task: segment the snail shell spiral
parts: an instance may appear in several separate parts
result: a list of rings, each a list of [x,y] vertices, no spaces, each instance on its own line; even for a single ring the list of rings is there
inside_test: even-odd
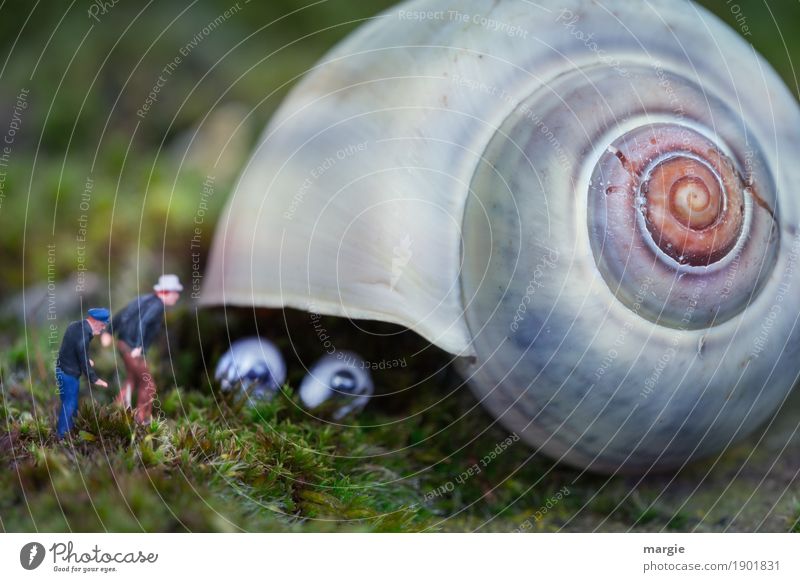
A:
[[[402,4],[359,29],[307,74],[275,116],[241,178],[218,229],[204,291],[203,302],[295,307],[355,318],[371,318],[403,324],[459,358],[460,371],[486,407],[506,426],[542,452],[573,465],[607,472],[676,467],[694,458],[721,451],[769,417],[786,397],[798,374],[798,218],[800,115],[795,100],[768,65],[732,31],[701,8],[685,2],[470,0],[423,0]],[[397,245],[403,240],[412,246],[397,274]]]

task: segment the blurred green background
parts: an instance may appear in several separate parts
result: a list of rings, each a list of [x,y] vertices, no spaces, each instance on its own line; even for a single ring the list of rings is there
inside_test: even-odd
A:
[[[160,270],[160,263],[185,275],[192,267],[186,252],[209,163],[216,162],[219,140],[231,140],[215,171],[215,193],[205,220],[211,226],[248,151],[272,113],[300,74],[361,22],[394,3],[388,0],[305,2],[298,0],[240,3],[241,10],[204,38],[166,79],[166,84],[143,120],[137,115],[163,68],[206,25],[236,4],[228,0],[160,3],[119,2],[103,14],[99,2],[27,2],[5,1],[0,22],[0,109],[3,121],[10,120],[18,92],[28,89],[27,108],[13,146],[0,213],[0,242],[5,256],[0,267],[0,293],[4,298],[48,277],[47,244],[57,244],[55,268],[59,277],[66,278],[76,270],[76,235],[87,178],[93,180],[86,263],[115,282],[136,266],[143,276]],[[800,8],[797,1],[707,0],[703,3],[738,30],[751,33],[747,37],[797,93],[798,82],[791,63],[800,55]],[[195,146],[180,166],[185,146],[199,128]],[[212,235],[206,231],[201,242],[205,251]]]
[[[87,298],[110,298],[116,308],[137,291],[146,292],[158,272],[176,272],[188,281],[196,251],[202,268],[212,237],[212,227],[238,172],[263,127],[300,74],[358,25],[394,2],[280,0],[239,2],[237,12],[203,39],[168,76],[151,109],[138,115],[163,68],[206,26],[237,3],[230,0],[183,2],[72,2],[8,0],[0,4],[0,134],[17,115],[19,127],[7,157],[0,206],[0,376],[3,404],[0,414],[0,530],[61,529],[89,530],[386,529],[516,529],[568,483],[575,494],[532,529],[749,529],[755,527],[783,531],[797,527],[800,505],[793,495],[794,475],[779,476],[763,506],[741,505],[757,487],[747,481],[733,504],[717,503],[730,480],[708,485],[704,466],[691,468],[683,480],[654,479],[641,483],[585,476],[534,458],[521,446],[456,494],[420,506],[419,500],[460,472],[506,437],[461,388],[433,418],[372,431],[346,431],[311,423],[291,407],[289,397],[250,414],[217,401],[199,361],[198,326],[208,326],[218,343],[204,348],[211,358],[226,344],[225,325],[244,333],[256,327],[251,313],[224,321],[212,314],[199,322],[186,301],[173,317],[170,331],[173,350],[155,361],[167,378],[162,405],[167,419],[144,429],[131,427],[129,418],[105,407],[83,409],[80,445],[72,451],[57,447],[50,434],[52,350],[47,319],[48,281],[58,286],[58,313],[77,313],[76,276],[85,284]],[[800,63],[800,2],[793,0],[704,0],[703,4],[745,35],[798,94],[794,63]],[[432,405],[452,379],[439,377],[413,394],[379,401],[362,422],[386,423]],[[368,455],[407,447],[411,450],[378,462],[358,462],[347,456],[355,451]],[[438,364],[421,357],[401,380],[423,377]],[[293,338],[300,352],[320,350],[306,321],[306,337]],[[706,498],[684,503],[695,484],[705,482]],[[363,351],[394,355],[392,346],[373,341]],[[733,473],[746,448],[715,470]],[[204,201],[203,182],[213,174],[215,195]],[[344,322],[327,321],[343,339],[352,332]],[[197,249],[191,247],[197,217],[204,224]],[[446,438],[412,446],[431,439],[447,426]],[[60,336],[67,322],[59,318],[55,334]],[[477,443],[469,439],[488,428]],[[753,483],[765,474],[754,469]],[[95,513],[81,511],[89,501]],[[170,512],[154,510],[166,502]]]

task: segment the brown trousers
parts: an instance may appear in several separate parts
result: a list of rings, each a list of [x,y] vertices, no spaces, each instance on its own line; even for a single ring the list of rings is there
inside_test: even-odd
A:
[[[123,341],[118,340],[117,345],[126,368],[126,376],[116,401],[120,405],[131,409],[133,391],[136,387],[137,394],[134,418],[138,423],[146,423],[151,420],[153,403],[156,396],[156,388],[153,377],[148,368],[143,354],[136,358],[131,355],[132,348]]]

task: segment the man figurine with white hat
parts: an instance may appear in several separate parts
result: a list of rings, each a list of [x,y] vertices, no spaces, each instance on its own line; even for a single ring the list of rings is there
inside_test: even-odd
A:
[[[165,307],[176,305],[183,287],[176,275],[168,274],[161,276],[154,288],[154,293],[141,296],[131,302],[113,317],[108,332],[100,336],[103,346],[111,346],[113,333],[117,336],[117,345],[126,368],[126,377],[116,401],[120,405],[131,408],[133,391],[136,387],[136,407],[134,418],[138,423],[146,423],[151,420],[153,403],[156,396],[156,387],[145,358],[146,351],[161,330],[164,322]]]
[[[98,378],[93,368],[94,363],[89,357],[88,353],[90,340],[95,336],[102,333],[109,321],[110,314],[107,308],[93,308],[88,310],[86,319],[70,323],[65,331],[60,348],[56,365],[56,380],[61,403],[58,410],[57,431],[58,438],[62,438],[72,429],[78,408],[79,398],[80,376],[85,375],[90,383],[105,388],[109,387],[106,382]]]

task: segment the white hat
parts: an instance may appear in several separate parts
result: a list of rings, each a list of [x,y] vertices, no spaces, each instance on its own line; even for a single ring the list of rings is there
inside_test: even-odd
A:
[[[183,287],[180,282],[178,277],[173,274],[166,274],[159,277],[158,283],[153,287],[156,292],[179,292],[183,291]]]

